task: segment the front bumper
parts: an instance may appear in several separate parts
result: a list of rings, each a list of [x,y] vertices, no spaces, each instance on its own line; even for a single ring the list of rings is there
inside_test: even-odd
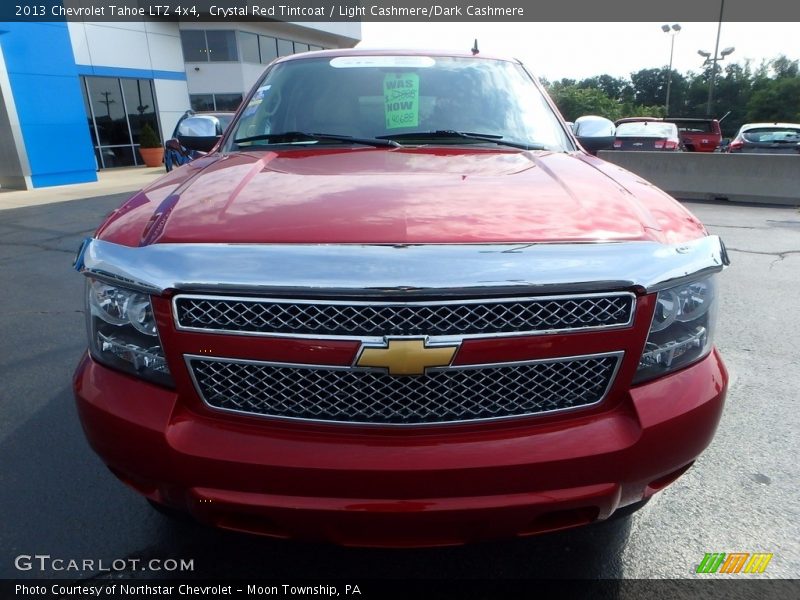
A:
[[[302,424],[243,418],[223,418],[194,411],[174,392],[108,369],[85,357],[75,374],[74,389],[81,421],[91,446],[118,477],[154,501],[186,510],[200,520],[224,528],[282,538],[324,540],[346,545],[371,546],[425,546],[458,544],[477,540],[529,535],[588,523],[609,517],[616,509],[646,498],[678,477],[710,443],[722,412],[728,376],[716,349],[707,358],[683,370],[629,390],[624,401],[612,403],[608,410],[566,415],[557,419],[521,418],[502,423],[429,428],[396,429]]]

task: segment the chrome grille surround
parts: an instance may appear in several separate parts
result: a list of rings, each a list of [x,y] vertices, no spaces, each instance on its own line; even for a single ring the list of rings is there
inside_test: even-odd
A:
[[[428,425],[515,418],[584,408],[601,403],[613,383],[624,352],[547,359],[512,363],[433,368],[422,376],[390,376],[381,370],[265,362],[191,355],[184,356],[198,394],[213,409],[250,415],[293,420],[370,425]]]
[[[635,312],[635,295],[628,292],[537,297],[489,298],[414,302],[370,301],[354,301],[321,299],[307,300],[180,294],[173,298],[173,311],[176,327],[180,330],[249,335],[354,338],[394,336],[455,336],[462,338],[502,335],[520,335],[543,334],[563,331],[604,329],[630,326]]]

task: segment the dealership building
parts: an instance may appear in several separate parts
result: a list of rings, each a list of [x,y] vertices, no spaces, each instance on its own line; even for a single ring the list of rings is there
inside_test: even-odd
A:
[[[187,110],[234,110],[270,61],[279,56],[326,48],[352,47],[361,39],[360,23],[287,23],[271,21],[237,22],[191,22],[154,20],[132,22],[0,22],[0,188],[31,188],[96,181],[98,169],[142,165],[137,145],[142,127],[148,122],[163,140],[170,137],[177,121]]]

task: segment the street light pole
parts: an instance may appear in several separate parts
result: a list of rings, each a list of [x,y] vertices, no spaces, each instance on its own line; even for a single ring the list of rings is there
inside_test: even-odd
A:
[[[710,79],[707,109],[707,115],[709,118],[712,114],[712,106],[714,89],[716,76],[717,64],[718,60],[720,60],[718,53],[721,29],[725,0],[721,0],[720,13],[715,48],[713,58],[711,62],[712,66],[711,78]]]
[[[681,27],[678,23],[671,26],[664,24],[661,28],[665,33],[669,33],[671,38],[670,57],[668,71],[668,76],[665,106],[665,116],[669,116],[669,107],[672,72],[674,45],[675,36],[681,31]]]

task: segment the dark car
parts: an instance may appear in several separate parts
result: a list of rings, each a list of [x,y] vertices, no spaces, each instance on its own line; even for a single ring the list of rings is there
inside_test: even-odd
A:
[[[669,118],[665,118],[664,121],[677,124],[680,139],[683,146],[686,151],[700,152],[713,152],[721,145],[722,137],[720,125],[718,119],[688,118]]]
[[[235,112],[205,112],[199,113],[189,110],[179,120],[173,132],[172,138],[165,142],[164,162],[167,173],[173,168],[184,164],[212,149],[233,119]]]
[[[800,124],[792,123],[753,123],[742,125],[737,135],[728,147],[728,152],[734,153],[796,154],[800,154]]]
[[[635,151],[639,150],[660,151],[676,151],[682,149],[677,126],[673,123],[654,120],[645,121],[629,121],[620,123],[616,130],[616,136],[613,146],[614,150],[626,150]]]

